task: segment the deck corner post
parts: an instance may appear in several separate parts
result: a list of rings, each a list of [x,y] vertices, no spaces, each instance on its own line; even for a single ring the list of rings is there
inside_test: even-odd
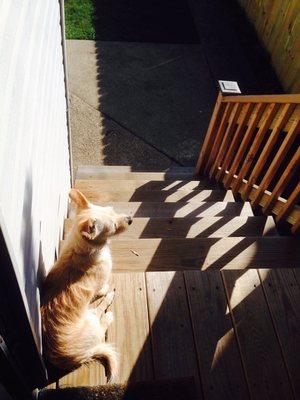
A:
[[[220,89],[211,118],[204,140],[203,144],[200,151],[196,166],[196,173],[199,175],[209,170],[209,166],[211,163],[210,156],[210,152],[213,146],[214,142],[217,132],[217,128],[224,110],[224,106],[225,106],[223,101],[226,95],[234,95],[241,94],[241,92],[237,82],[233,81],[225,81],[219,80],[218,83],[219,89]]]
[[[209,124],[206,134],[204,138],[204,141],[200,149],[199,156],[196,165],[196,174],[200,175],[200,174],[204,173],[205,168],[207,163],[209,159],[209,153],[212,147],[213,142],[216,134],[216,128],[217,122],[220,112],[221,104],[222,106],[223,95],[221,91],[219,91],[213,112]]]

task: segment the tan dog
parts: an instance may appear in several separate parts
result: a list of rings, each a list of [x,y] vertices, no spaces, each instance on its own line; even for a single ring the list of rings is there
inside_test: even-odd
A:
[[[105,333],[113,318],[112,312],[104,312],[113,300],[113,292],[109,292],[109,283],[112,267],[112,263],[110,251],[108,244],[108,238],[126,229],[132,222],[132,218],[124,215],[119,215],[110,207],[102,207],[90,204],[83,194],[77,190],[72,189],[69,196],[77,206],[77,211],[73,226],[57,261],[48,274],[43,289],[41,312],[42,316],[43,334],[45,356],[52,364],[61,369],[72,369],[94,360],[104,363],[107,367],[108,381],[117,373],[117,356],[113,347],[105,341]],[[95,301],[99,296],[105,296]]]

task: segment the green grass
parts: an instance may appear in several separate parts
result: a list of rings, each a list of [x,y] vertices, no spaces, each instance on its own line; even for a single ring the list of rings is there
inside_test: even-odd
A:
[[[93,0],[65,0],[65,19],[66,39],[84,39],[95,40],[95,30],[93,24],[93,17],[94,13]]]

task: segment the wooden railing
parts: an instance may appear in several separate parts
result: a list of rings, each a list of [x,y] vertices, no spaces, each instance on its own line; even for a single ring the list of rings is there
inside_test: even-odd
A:
[[[300,170],[300,95],[236,96],[226,96],[220,93],[218,97],[197,164],[197,170],[199,174],[207,175],[211,178],[223,184],[227,189],[231,188],[235,196],[239,193],[244,200],[249,200],[254,208],[261,208],[264,214],[274,214],[278,223],[286,221],[292,225],[291,229],[292,233],[300,232],[300,207],[297,203],[300,198]]]

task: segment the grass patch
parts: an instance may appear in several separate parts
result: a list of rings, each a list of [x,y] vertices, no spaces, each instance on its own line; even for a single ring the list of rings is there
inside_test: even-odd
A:
[[[78,39],[95,40],[96,35],[93,23],[94,11],[93,0],[65,0],[65,19],[66,39]]]

